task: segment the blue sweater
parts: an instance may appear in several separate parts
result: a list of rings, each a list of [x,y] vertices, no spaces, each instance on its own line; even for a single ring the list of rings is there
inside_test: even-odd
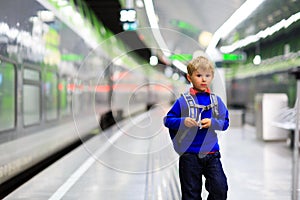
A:
[[[169,132],[175,149],[177,153],[181,154],[185,152],[194,153],[200,153],[198,152],[206,153],[210,152],[219,151],[219,147],[217,135],[215,130],[226,130],[229,125],[228,110],[223,102],[219,96],[217,96],[219,116],[216,119],[212,114],[212,109],[203,111],[200,119],[211,118],[211,127],[199,129],[198,127],[193,127],[189,128],[184,125],[184,119],[189,116],[189,110],[186,102],[183,96],[178,98],[164,118],[164,123],[167,128],[169,128]],[[207,105],[211,104],[210,94],[206,92],[200,92],[193,96],[196,103],[200,105]]]

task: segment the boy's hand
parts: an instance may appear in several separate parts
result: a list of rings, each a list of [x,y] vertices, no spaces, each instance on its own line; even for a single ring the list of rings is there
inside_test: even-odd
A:
[[[211,125],[211,119],[207,118],[205,118],[201,120],[202,129],[203,128],[209,128]]]
[[[198,124],[196,120],[192,118],[188,117],[186,117],[184,121],[184,125],[190,128],[190,127],[194,127],[198,126]]]

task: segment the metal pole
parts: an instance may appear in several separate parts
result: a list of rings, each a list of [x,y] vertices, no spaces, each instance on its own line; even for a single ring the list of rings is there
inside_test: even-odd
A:
[[[297,99],[295,108],[296,110],[296,125],[294,135],[293,155],[293,172],[292,176],[293,184],[293,196],[292,200],[298,200],[298,179],[299,155],[299,104],[300,86],[300,82],[298,79],[297,82]]]
[[[296,112],[296,120],[295,125],[294,140],[293,150],[292,175],[292,200],[298,200],[298,179],[299,173],[298,169],[299,167],[299,117],[299,109],[300,89],[300,66],[296,68],[293,68],[290,72],[290,73],[295,75],[297,82],[297,98],[295,106]]]

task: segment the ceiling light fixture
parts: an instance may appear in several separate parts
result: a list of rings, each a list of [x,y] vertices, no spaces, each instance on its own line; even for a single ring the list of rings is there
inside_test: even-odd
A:
[[[168,57],[172,54],[169,53],[169,50],[160,32],[159,25],[158,27],[157,17],[154,10],[153,1],[151,0],[144,0],[144,3],[147,15],[153,35],[159,47],[165,56]]]
[[[211,57],[215,57],[215,49],[220,39],[226,36],[238,25],[244,20],[252,14],[254,10],[258,8],[265,0],[248,0],[243,4],[242,4],[240,8],[236,10],[230,18],[215,32],[210,43],[207,48],[206,51]]]
[[[220,48],[221,52],[225,53],[229,53],[234,51],[237,49],[241,48],[250,44],[256,42],[260,39],[263,39],[271,35],[272,35],[278,31],[283,28],[287,28],[288,27],[295,22],[299,20],[300,20],[300,12],[297,13],[291,16],[286,20],[287,19],[283,19],[279,22],[274,25],[263,30],[254,35],[251,35],[232,44],[233,45],[224,46]]]

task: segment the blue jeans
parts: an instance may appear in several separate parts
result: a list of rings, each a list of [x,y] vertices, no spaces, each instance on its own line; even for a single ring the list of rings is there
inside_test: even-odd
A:
[[[179,163],[179,175],[181,184],[182,200],[201,200],[202,184],[202,174],[206,178],[205,185],[206,190],[209,192],[208,199],[206,200],[226,200],[228,188],[226,175],[224,173],[220,159],[220,151],[213,154],[209,154],[204,157],[191,153],[185,153],[180,156]]]

